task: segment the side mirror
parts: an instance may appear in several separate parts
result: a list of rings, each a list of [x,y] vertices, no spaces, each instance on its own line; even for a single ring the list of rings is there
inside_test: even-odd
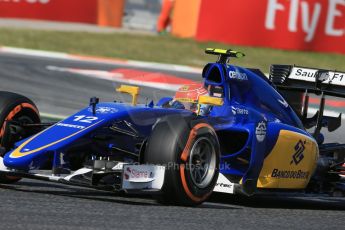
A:
[[[210,105],[215,106],[222,106],[224,102],[223,98],[214,97],[203,95],[199,97],[198,102],[200,104]]]
[[[137,103],[137,99],[139,94],[140,88],[135,86],[123,85],[120,86],[120,87],[116,89],[117,92],[126,93],[130,94],[132,97],[132,105],[134,105],[134,107]]]
[[[204,115],[209,112],[211,107],[209,106],[222,106],[224,102],[223,98],[214,97],[203,95],[198,97],[198,107],[197,114],[200,115],[200,113],[205,113],[204,114]],[[202,103],[204,105],[209,105],[207,109],[207,112],[203,111],[203,112],[201,111],[201,107]]]

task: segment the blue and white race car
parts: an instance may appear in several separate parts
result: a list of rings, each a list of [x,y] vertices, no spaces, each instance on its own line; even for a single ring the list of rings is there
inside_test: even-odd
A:
[[[122,191],[130,193],[153,193],[164,203],[183,205],[197,205],[202,203],[214,192],[249,195],[260,193],[295,192],[319,194],[331,194],[345,192],[344,171],[345,145],[336,143],[325,144],[321,131],[321,127],[327,127],[330,132],[341,126],[341,115],[334,117],[324,116],[325,95],[345,97],[343,73],[284,65],[272,65],[269,79],[259,70],[239,67],[228,64],[230,59],[245,56],[241,52],[219,49],[206,49],[206,53],[218,56],[218,61],[205,66],[202,74],[203,82],[199,88],[194,86],[183,86],[174,98],[166,97],[157,102],[145,105],[137,104],[136,100],[139,93],[139,87],[122,85],[117,91],[132,94],[133,103],[101,102],[96,98],[91,98],[89,106],[59,122],[50,124],[41,122],[38,109],[32,101],[25,97],[11,92],[0,92],[0,183],[14,183],[23,178],[28,178],[84,186],[113,191]],[[321,94],[321,101],[318,113],[311,118],[307,118],[309,93]],[[315,130],[312,134],[305,130],[315,126]]]

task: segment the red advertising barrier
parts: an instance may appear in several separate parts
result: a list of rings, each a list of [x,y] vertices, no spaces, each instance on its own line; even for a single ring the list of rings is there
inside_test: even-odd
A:
[[[97,2],[96,0],[18,0],[0,0],[0,17],[26,18],[37,19],[54,20],[61,21],[82,22],[95,23],[97,20]]]
[[[0,0],[0,17],[11,18],[22,18],[35,19],[59,21],[72,22],[78,22],[98,24],[112,26],[120,26],[123,13],[124,0]]]
[[[285,49],[316,51],[334,52],[345,54],[345,0],[240,0],[203,0],[201,4],[198,27],[197,30],[196,39],[200,41],[217,41],[232,44],[255,46],[262,46]]]

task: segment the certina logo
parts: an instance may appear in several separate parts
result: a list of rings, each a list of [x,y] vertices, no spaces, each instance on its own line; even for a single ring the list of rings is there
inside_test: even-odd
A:
[[[0,0],[0,2],[3,2],[16,3],[24,2],[32,4],[38,3],[42,4],[46,4],[50,2],[52,0]]]
[[[261,142],[265,139],[267,127],[266,129],[266,124],[263,120],[262,122],[259,122],[257,126],[255,131],[256,137],[259,142]]]
[[[96,113],[105,114],[110,114],[118,112],[118,109],[110,107],[106,107],[102,106],[104,107],[97,107],[96,109]],[[92,112],[92,108],[89,108],[88,111],[91,112]]]
[[[292,158],[292,161],[289,163],[292,164],[298,165],[304,158],[304,154],[306,141],[299,140],[299,142],[295,145],[294,150],[295,148],[295,152]]]
[[[284,179],[307,179],[309,176],[309,172],[307,171],[297,170],[299,171],[284,170],[274,169],[272,172],[271,177],[275,178]]]
[[[246,74],[246,73],[237,72],[233,71],[229,71],[229,75],[230,79],[244,80],[248,80],[248,78]]]
[[[249,113],[250,112],[246,109],[239,108],[237,107],[231,106],[231,108],[233,115],[238,115],[236,114],[243,115],[248,115]]]

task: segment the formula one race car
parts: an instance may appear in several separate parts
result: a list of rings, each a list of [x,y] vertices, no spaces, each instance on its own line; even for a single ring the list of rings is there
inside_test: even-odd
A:
[[[153,193],[161,202],[182,205],[196,205],[202,203],[214,192],[250,195],[259,193],[296,192],[316,194],[337,194],[345,192],[344,170],[345,144],[329,143],[325,145],[321,129],[326,126],[330,132],[341,126],[341,114],[337,117],[324,116],[325,95],[344,97],[345,73],[336,72],[284,65],[272,65],[269,80],[260,70],[228,65],[229,59],[245,56],[241,52],[218,49],[206,49],[207,54],[218,55],[218,61],[205,65],[202,75],[204,82],[200,85],[189,85],[181,87],[174,98],[166,97],[153,104],[141,105],[136,102],[139,91],[139,87],[122,85],[117,91],[131,94],[133,99],[132,104],[114,102],[100,103],[96,97],[90,99],[90,105],[64,120],[53,124],[41,123],[39,113],[33,102],[24,96],[9,92],[0,92],[0,137],[1,143],[0,156],[0,183],[15,183],[22,178],[29,178],[130,193]],[[309,93],[321,95],[320,108],[314,117],[307,117]],[[305,130],[315,127],[315,131],[310,133]]]

